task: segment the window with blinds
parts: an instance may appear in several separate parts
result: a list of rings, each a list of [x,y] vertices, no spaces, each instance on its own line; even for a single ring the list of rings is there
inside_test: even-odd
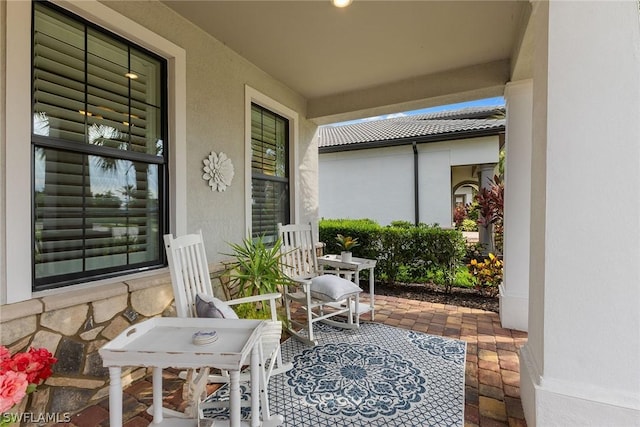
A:
[[[289,199],[289,124],[288,120],[256,104],[252,104],[251,135],[252,159],[251,163],[252,173],[252,237],[264,236],[266,241],[277,239],[277,226],[279,222],[285,224],[289,223]]]
[[[140,270],[165,264],[161,238],[166,231],[166,122],[166,61],[81,19],[43,2],[34,2],[33,45],[33,124],[32,128],[34,204],[33,232],[34,244],[34,290],[41,290]]]

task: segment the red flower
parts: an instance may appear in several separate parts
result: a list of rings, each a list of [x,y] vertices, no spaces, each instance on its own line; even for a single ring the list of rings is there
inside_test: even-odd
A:
[[[28,382],[26,378],[26,374],[22,372],[7,371],[7,372],[0,373],[0,414],[11,408],[22,400],[25,396],[27,392]]]
[[[0,346],[0,362],[4,362],[3,361],[11,358],[11,356],[10,352],[6,347],[2,346]]]
[[[5,346],[0,346],[0,415],[17,404],[29,393],[35,391],[37,386],[52,374],[51,366],[58,361],[47,349],[41,348],[38,349],[30,348],[28,352],[17,353],[11,357],[9,350]],[[0,418],[0,426],[5,425],[2,418]]]
[[[57,362],[57,360],[47,349],[43,348],[36,349],[32,348],[29,351],[29,353],[33,358],[40,366],[39,370],[34,377],[34,381],[29,382],[39,384],[40,382],[45,380],[52,375],[52,371],[51,366]]]
[[[0,359],[0,373],[11,371],[24,373],[27,377],[28,383],[38,385],[52,374],[51,366],[58,361],[47,349],[43,348],[36,349],[32,348],[28,352],[18,353],[9,358]],[[0,347],[0,354],[4,354],[4,347]]]

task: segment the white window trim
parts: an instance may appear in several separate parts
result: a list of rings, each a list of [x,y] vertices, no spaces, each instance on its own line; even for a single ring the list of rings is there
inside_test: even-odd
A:
[[[252,182],[251,159],[252,155],[251,140],[251,104],[254,103],[263,107],[289,120],[289,183],[290,205],[290,217],[293,223],[299,223],[298,218],[300,210],[298,206],[298,199],[296,196],[298,192],[299,173],[297,152],[296,148],[299,140],[299,114],[295,111],[287,107],[264,94],[245,84],[245,198],[246,202],[245,207],[245,229],[248,230],[248,236],[252,236],[252,190],[251,186]]]
[[[0,304],[13,303],[30,299],[40,293],[32,293],[31,212],[31,170],[30,166],[31,134],[31,25],[24,25],[31,22],[32,3],[28,1],[6,1],[6,90],[5,167],[4,186],[5,196],[4,213],[5,221],[1,225],[4,237],[1,242],[0,253],[4,273],[0,274]],[[52,2],[157,54],[168,61],[168,92],[169,168],[171,172],[169,186],[171,231],[177,234],[185,234],[187,229],[186,188],[186,53],[184,49],[152,32],[146,28],[95,0],[72,1],[64,0],[54,0]],[[62,288],[60,292],[75,289],[83,284]]]

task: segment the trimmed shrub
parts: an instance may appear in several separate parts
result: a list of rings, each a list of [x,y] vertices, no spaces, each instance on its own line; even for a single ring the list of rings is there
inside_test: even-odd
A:
[[[406,221],[396,221],[387,227],[382,227],[372,220],[320,220],[320,240],[326,243],[326,253],[340,253],[334,237],[338,234],[348,235],[358,239],[361,245],[353,250],[354,256],[376,259],[378,277],[390,283],[409,278],[415,282],[430,276],[434,270],[441,271],[442,284],[449,293],[455,282],[457,270],[462,265],[465,254],[465,241],[460,231],[444,229],[433,225],[420,224],[416,226]]]
[[[369,219],[322,219],[319,223],[319,241],[326,243],[325,253],[340,253],[341,250],[335,237],[339,234],[357,239],[360,245],[352,249],[353,256],[372,259],[377,259],[378,255],[377,250],[379,229],[382,227],[376,222]]]

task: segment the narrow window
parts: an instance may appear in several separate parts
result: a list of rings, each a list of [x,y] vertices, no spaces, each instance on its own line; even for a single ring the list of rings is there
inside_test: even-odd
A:
[[[44,2],[35,2],[33,33],[33,124],[32,129],[33,167],[33,239],[34,290],[41,290],[138,271],[164,265],[161,237],[167,231],[166,152],[167,117],[166,112],[166,61],[100,28]]]
[[[267,241],[275,241],[277,234],[277,223],[289,223],[290,202],[289,189],[289,124],[288,120],[256,104],[252,104],[251,124],[252,172],[252,237],[264,236]]]

